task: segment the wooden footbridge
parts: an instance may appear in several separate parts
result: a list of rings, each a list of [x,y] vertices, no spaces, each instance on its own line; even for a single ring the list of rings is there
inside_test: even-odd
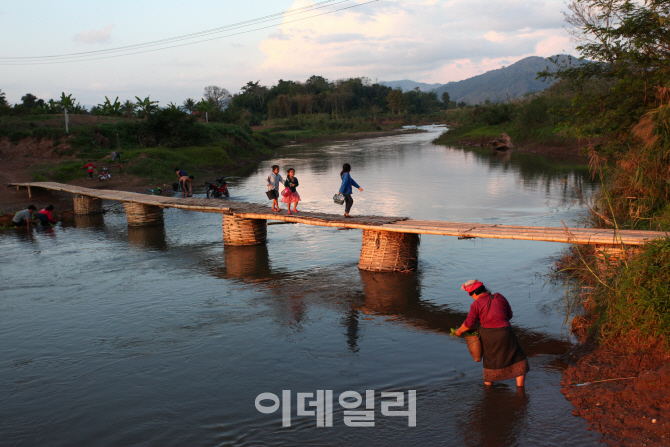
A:
[[[264,243],[267,238],[267,219],[311,225],[363,230],[363,244],[359,264],[360,269],[375,271],[411,271],[417,266],[419,234],[455,236],[461,239],[482,238],[526,240],[595,245],[599,252],[614,257],[625,255],[629,247],[639,246],[652,239],[669,236],[666,232],[550,227],[516,226],[457,222],[413,220],[405,217],[360,216],[345,218],[341,215],[302,211],[298,214],[274,213],[267,205],[216,199],[168,197],[121,191],[87,188],[51,182],[33,182],[29,183],[9,183],[9,187],[26,188],[30,198],[35,189],[43,189],[73,193],[75,214],[81,215],[102,213],[102,200],[122,201],[124,205],[129,226],[163,225],[163,208],[174,208],[199,212],[220,213],[223,217],[223,245],[252,245]]]

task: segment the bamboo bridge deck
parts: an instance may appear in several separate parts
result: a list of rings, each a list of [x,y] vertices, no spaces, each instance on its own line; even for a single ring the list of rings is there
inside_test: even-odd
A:
[[[652,239],[669,236],[665,232],[630,230],[593,229],[581,228],[522,226],[458,222],[413,220],[405,217],[373,216],[357,216],[346,219],[341,215],[302,211],[298,214],[273,213],[267,205],[218,199],[169,197],[113,190],[87,188],[51,182],[31,182],[29,183],[11,183],[7,186],[19,188],[27,188],[30,196],[32,188],[39,188],[70,193],[93,198],[139,204],[163,208],[174,208],[199,212],[220,213],[242,219],[271,220],[297,223],[309,225],[399,233],[453,236],[461,238],[482,238],[545,241],[552,242],[597,245],[618,245],[639,246]]]

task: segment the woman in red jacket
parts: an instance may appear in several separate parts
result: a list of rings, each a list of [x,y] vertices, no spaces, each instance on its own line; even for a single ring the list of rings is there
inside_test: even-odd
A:
[[[530,369],[526,355],[519,343],[509,321],[513,316],[512,309],[504,296],[498,293],[492,295],[479,280],[471,280],[462,285],[462,289],[466,291],[475,300],[471,305],[469,313],[463,325],[456,332],[457,337],[472,328],[478,320],[480,324],[479,330],[483,351],[484,380],[486,385],[492,385],[492,382],[516,378],[517,387],[523,387],[525,382],[525,375]]]

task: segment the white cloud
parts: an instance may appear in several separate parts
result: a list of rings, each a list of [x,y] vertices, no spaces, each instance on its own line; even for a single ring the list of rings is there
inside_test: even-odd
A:
[[[308,20],[290,23],[290,18],[278,27],[278,31],[261,42],[258,48],[267,56],[259,68],[259,74],[270,83],[278,78],[302,80],[313,74],[322,75],[332,79],[357,76],[384,79],[397,79],[406,78],[428,82],[446,82],[472,76],[531,55],[548,56],[565,51],[574,51],[563,28],[562,2],[551,0],[510,0],[494,2],[487,0],[451,0],[442,2],[421,0],[386,0]],[[291,7],[298,7],[316,3],[310,0],[297,0]]]
[[[111,32],[114,27],[114,24],[112,24],[100,30],[93,30],[87,31],[74,35],[74,41],[82,42],[87,43],[101,43],[109,41],[111,37]]]

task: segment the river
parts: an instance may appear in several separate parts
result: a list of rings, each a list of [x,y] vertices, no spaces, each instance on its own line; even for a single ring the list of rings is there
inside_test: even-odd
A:
[[[168,446],[263,445],[400,446],[404,445],[573,446],[598,445],[599,435],[586,429],[585,421],[571,415],[572,407],[559,391],[563,367],[557,357],[569,348],[561,290],[545,283],[547,273],[563,245],[541,242],[422,236],[416,274],[383,274],[358,271],[357,263],[361,245],[361,231],[300,225],[270,225],[266,246],[223,248],[220,215],[165,209],[165,227],[128,228],[122,205],[105,202],[105,216],[84,216],[52,230],[0,231],[0,445],[25,446]],[[343,213],[343,207],[332,202],[343,161],[352,164],[352,176],[365,190],[354,194],[353,214],[410,216],[416,219],[554,226],[575,224],[584,207],[581,195],[588,196],[596,187],[584,167],[523,153],[496,154],[480,149],[437,146],[430,143],[445,128],[426,125],[427,132],[357,141],[285,148],[245,176],[229,178],[232,200],[265,202],[265,179],[272,164],[295,168],[302,199],[299,209]],[[507,297],[515,313],[512,322],[531,364],[524,393],[518,393],[512,379],[484,389],[481,364],[472,361],[463,339],[449,337],[449,330],[462,324],[472,301],[459,285],[474,277]],[[359,392],[371,407],[373,427],[347,427],[339,395],[348,391]],[[332,426],[318,427],[309,395],[306,409],[297,408],[298,393],[318,393],[332,398]],[[416,394],[416,427],[410,427],[410,418],[381,410],[389,392],[401,392],[407,401],[412,389]],[[256,410],[257,395],[270,392],[280,398],[290,392],[289,426],[282,426],[283,407],[270,414]],[[262,409],[272,406],[272,400],[262,400]]]

